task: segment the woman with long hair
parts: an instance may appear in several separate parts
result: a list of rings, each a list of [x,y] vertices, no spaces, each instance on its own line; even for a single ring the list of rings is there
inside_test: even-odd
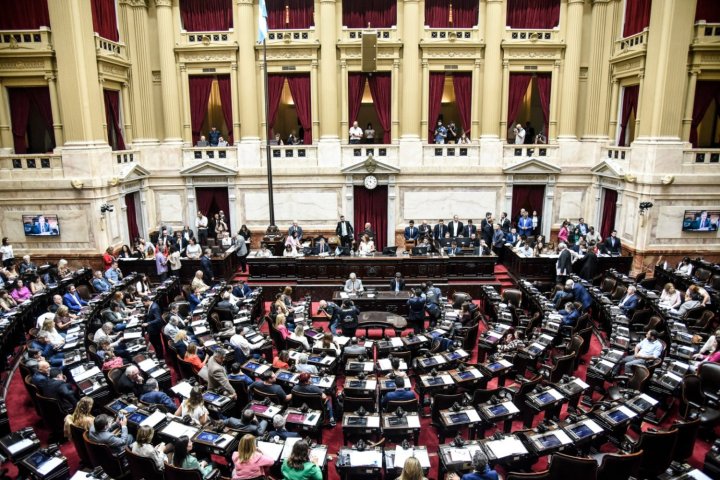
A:
[[[57,308],[54,319],[53,319],[56,329],[62,332],[66,330],[71,326],[72,320],[70,316],[69,310],[67,306],[63,305]]]
[[[64,423],[64,432],[66,437],[69,438],[71,434],[70,431],[70,426],[75,426],[88,432],[94,421],[94,417],[92,414],[92,410],[94,402],[93,398],[85,396],[79,400],[72,414],[66,415]]]
[[[51,318],[47,318],[43,323],[41,330],[41,332],[47,332],[49,340],[53,347],[58,348],[64,345],[65,341],[63,337],[57,330],[55,327],[55,321]]]
[[[276,317],[275,324],[275,328],[280,332],[285,340],[290,334],[287,328],[286,323],[286,317],[283,313],[278,313]]]
[[[405,462],[401,474],[397,480],[428,480],[424,476],[422,468],[420,463],[418,459],[414,457],[408,457]]]
[[[174,445],[173,461],[172,464],[177,467],[187,469],[196,469],[200,471],[204,478],[208,476],[214,468],[205,461],[198,461],[196,457],[190,453],[192,450],[193,444],[187,436],[181,436],[175,440]]]
[[[317,458],[310,458],[310,448],[306,441],[302,440],[294,443],[290,456],[284,462],[281,468],[284,480],[323,480],[322,470],[317,465]]]
[[[204,405],[203,393],[199,387],[194,387],[191,391],[189,397],[182,402],[175,413],[176,416],[184,417],[189,416],[193,423],[201,426],[207,423],[209,419],[209,414],[207,409]]]
[[[133,453],[139,456],[150,458],[154,461],[159,470],[163,470],[165,462],[168,460],[166,453],[166,446],[164,442],[159,443],[156,447],[152,445],[152,440],[155,432],[152,427],[145,425],[138,427],[136,440],[131,446],[132,453]]]
[[[41,277],[37,275],[33,275],[30,279],[29,285],[31,290],[33,294],[39,293],[45,290],[47,286],[43,282]]]
[[[232,480],[242,480],[259,478],[264,475],[265,467],[271,467],[274,463],[274,459],[264,455],[256,449],[255,438],[252,434],[245,434],[241,439],[238,446],[238,450],[232,454],[232,461],[234,465],[232,476]]]

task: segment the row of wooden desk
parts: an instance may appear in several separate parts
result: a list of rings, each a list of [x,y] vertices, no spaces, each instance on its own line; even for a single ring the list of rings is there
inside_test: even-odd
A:
[[[211,262],[214,275],[217,280],[228,280],[232,278],[239,265],[239,260],[235,252],[234,247],[217,255],[211,255]],[[154,282],[158,281],[157,267],[155,259],[118,258],[120,270],[125,274],[132,272],[146,275],[148,279]],[[185,282],[189,282],[194,276],[197,271],[201,269],[201,263],[199,259],[181,258],[181,267],[179,275]]]
[[[503,263],[511,274],[517,279],[526,279],[532,281],[554,281],[556,277],[556,266],[558,255],[547,255],[536,257],[527,257],[519,255],[508,246],[505,246],[503,259]],[[619,272],[628,274],[632,265],[633,256],[610,256],[598,255],[598,272],[604,272],[610,269],[614,269]],[[575,263],[574,267],[575,273],[579,273],[579,269]]]

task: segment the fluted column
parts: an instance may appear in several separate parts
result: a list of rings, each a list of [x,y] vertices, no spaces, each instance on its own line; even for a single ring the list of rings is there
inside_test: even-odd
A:
[[[397,144],[398,140],[400,121],[399,115],[401,86],[400,79],[400,61],[396,58],[393,62],[391,83],[392,81],[392,93],[391,116],[391,139],[392,143]]]
[[[403,0],[403,50],[402,79],[404,86],[402,90],[401,117],[400,125],[401,129],[401,138],[408,140],[418,140],[424,137],[424,131],[420,128],[427,120],[426,116],[421,116],[421,105],[427,104],[427,96],[423,95],[419,100],[416,80],[420,70],[420,51],[419,47],[420,37],[420,29],[423,23],[421,19],[419,0]],[[427,82],[429,78],[423,69],[423,82]]]
[[[164,134],[165,142],[181,142],[181,125],[179,88],[174,49],[176,28],[173,21],[173,15],[172,0],[155,0],[158,30],[157,44],[160,61],[160,65]]]
[[[233,125],[228,125],[228,129],[233,133],[233,141],[235,142],[239,141],[241,133],[240,132],[240,117],[237,98],[239,100],[238,73],[238,66],[237,62],[231,62],[230,84],[231,84],[232,113]]]
[[[477,99],[472,102],[471,109],[471,121],[470,132],[466,132],[472,141],[476,141],[479,135],[480,119],[480,114],[482,106],[482,99]],[[472,76],[472,92],[479,92],[482,84],[482,71],[481,69],[482,63],[480,59],[476,59],[473,67]],[[473,98],[480,96],[476,93],[473,93]]]
[[[617,133],[617,123],[618,117],[617,117],[619,105],[619,80],[616,78],[612,80],[612,85],[610,99],[610,113],[608,133],[609,143],[614,145]]]
[[[135,136],[134,143],[157,143],[157,137],[154,125],[154,110],[152,74],[149,49],[150,45],[150,38],[148,32],[148,23],[147,0],[120,0],[120,7],[125,23],[125,30],[128,56],[131,64],[131,99],[133,124]]]
[[[481,136],[485,138],[497,138],[505,136],[505,132],[497,127],[507,122],[501,115],[502,104],[507,102],[508,91],[501,89],[504,74],[502,62],[502,51],[501,46],[506,18],[505,5],[502,0],[486,0],[485,33],[485,46],[484,71],[482,94],[483,104],[482,111]]]
[[[182,138],[185,145],[192,146],[191,114],[190,113],[189,88],[189,79],[186,65],[182,62],[179,67],[180,72],[181,90],[183,93],[181,102],[183,107],[182,116],[183,134]]]
[[[58,97],[63,99],[63,105],[68,106],[62,111],[65,142],[70,145],[106,144],[102,129],[102,105],[96,102],[100,95],[100,91],[91,11],[87,3],[74,0],[55,0],[47,3],[53,31],[52,35],[58,76]]]
[[[336,44],[337,40],[336,25],[337,21],[336,14],[336,0],[320,0],[320,21],[316,24],[320,25],[320,55],[319,68],[320,78],[324,79],[320,96],[320,140],[338,140],[338,104],[340,100],[338,96],[338,72],[336,56]]]
[[[421,78],[422,86],[422,90],[420,106],[421,112],[420,121],[422,136],[419,138],[424,139],[428,144],[431,140],[424,137],[429,134],[428,118],[429,114],[429,77],[430,73],[429,68],[429,63],[425,60],[422,61],[422,74]],[[410,89],[406,88],[403,89],[404,95]]]
[[[577,138],[577,113],[582,35],[583,5],[585,0],[568,0],[566,30],[564,64],[562,79],[562,93],[560,119],[559,138]]]
[[[238,85],[238,92],[255,92],[262,93],[265,88],[258,88],[258,77],[256,69],[256,55],[255,51],[257,28],[257,23],[253,6],[253,0],[236,0],[234,23],[238,37],[238,64],[240,69],[237,81],[243,83]],[[257,141],[261,138],[259,128],[261,121],[261,115],[258,109],[261,104],[254,95],[243,94],[233,100],[239,104],[240,141]]]
[[[700,71],[694,69],[689,72],[689,78],[688,87],[685,105],[685,111],[683,121],[682,137],[680,138],[687,143],[689,140],[691,130],[692,120],[697,83],[697,78]]]
[[[98,77],[99,88],[100,86],[98,101],[101,106],[102,110],[102,123],[103,135],[106,140],[108,140],[108,144],[110,143],[109,141],[107,119],[107,112],[105,108],[104,92],[105,86],[105,80],[102,75]]]
[[[508,105],[507,97],[509,96],[509,78],[510,74],[509,69],[509,61],[502,61],[502,67],[501,78],[502,86],[501,90],[504,94],[499,96],[506,99],[501,104],[499,121],[500,129],[500,138],[506,139],[508,134],[509,126],[507,125]],[[486,105],[491,103],[489,98],[486,99]],[[487,74],[484,78],[487,79]]]
[[[62,125],[57,90],[56,79],[54,75],[46,75],[46,79],[48,82],[48,88],[50,97],[52,117],[53,117],[53,128],[56,145],[62,145],[64,142]],[[0,99],[0,105],[4,105],[1,98]]]
[[[680,139],[682,121],[685,108],[684,95],[687,79],[686,60],[694,33],[693,25],[696,8],[696,0],[665,0],[653,1],[650,20],[645,73],[649,81],[642,84],[640,94],[639,116],[644,120],[639,124],[639,133],[637,137],[647,138]]]
[[[123,116],[124,128],[124,139],[126,146],[133,142],[133,132],[131,119],[130,112],[130,103],[129,82],[123,82],[121,86],[121,96],[122,106],[124,114]]]
[[[590,57],[587,84],[585,126],[582,137],[593,137],[600,138],[607,137],[608,113],[611,108],[608,85],[609,85],[610,69],[609,60],[613,46],[613,28],[615,23],[615,14],[617,2],[613,0],[593,0],[591,17],[592,21],[590,48]]]
[[[557,60],[554,64],[552,77],[551,90],[549,119],[548,136],[548,141],[555,141],[557,138],[558,123],[557,119],[558,113],[559,91],[558,83],[560,82],[554,80],[560,78],[560,72],[561,62]]]
[[[0,105],[3,106],[0,110],[0,150],[6,153],[10,153],[14,146],[12,132],[11,134],[10,119],[8,113],[8,109],[4,107],[4,106],[9,104],[6,93],[5,87],[0,78]],[[56,135],[56,143],[61,146],[61,142]],[[54,123],[55,119],[53,119]]]

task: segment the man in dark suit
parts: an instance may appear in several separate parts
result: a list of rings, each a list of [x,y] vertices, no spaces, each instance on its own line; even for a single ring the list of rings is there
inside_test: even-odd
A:
[[[177,407],[174,401],[165,393],[159,390],[159,385],[156,379],[151,378],[147,380],[144,388],[145,392],[140,398],[141,401],[151,404],[161,405],[170,413],[174,413]]]
[[[711,219],[710,219],[706,210],[702,210],[700,215],[696,217],[692,224],[691,228],[694,230],[717,230],[717,224],[712,224]]]
[[[144,380],[138,368],[133,365],[129,365],[125,370],[114,382],[119,394],[132,394],[139,398],[142,394],[144,390]]]
[[[390,282],[391,291],[396,292],[402,292],[405,288],[405,281],[401,272],[396,272],[395,276]]]
[[[471,237],[471,235],[476,234],[477,234],[477,226],[473,224],[473,220],[469,218],[464,228],[463,235],[465,237]]]
[[[366,235],[370,238],[369,239],[376,243],[376,249],[377,247],[377,238],[376,233],[369,222],[368,222],[364,224],[364,229],[360,234],[358,238],[362,238],[365,234]]]
[[[406,242],[413,241],[417,241],[419,237],[420,233],[419,229],[414,226],[414,220],[410,220],[408,227],[405,227],[404,232],[404,238]]]
[[[343,247],[351,247],[354,236],[354,230],[350,222],[345,220],[345,217],[341,215],[340,220],[337,224],[336,229],[336,234],[340,239],[341,243]]]
[[[611,254],[621,254],[621,242],[619,238],[617,238],[617,231],[613,230],[610,236],[603,242],[603,246],[606,253]]]
[[[388,402],[396,400],[400,401],[411,400],[417,398],[414,392],[405,388],[405,379],[402,377],[396,377],[395,379],[396,391],[389,392],[382,397],[382,406],[385,407],[388,403]]]
[[[317,254],[329,254],[330,252],[330,248],[324,237],[319,237],[315,248],[317,252]]]
[[[164,356],[164,352],[161,338],[163,325],[162,314],[160,306],[145,295],[142,299],[142,303],[146,309],[145,321],[142,325],[146,330],[150,341],[158,358],[163,360]]]
[[[560,253],[557,260],[556,265],[556,272],[557,276],[556,281],[559,283],[564,283],[566,280],[568,275],[572,274],[572,260],[574,252],[567,248],[566,244],[561,242],[558,246]]]
[[[463,236],[464,230],[464,225],[459,219],[458,215],[454,215],[453,219],[448,225],[448,229],[452,238],[455,238],[459,236]]]
[[[438,223],[433,228],[433,238],[436,240],[442,240],[449,231],[448,228],[444,223],[444,219],[439,219]]]
[[[63,296],[63,302],[68,308],[71,312],[76,313],[80,311],[82,307],[87,305],[87,302],[81,298],[77,292],[75,285],[68,285],[68,291]]]
[[[627,289],[626,295],[622,298],[618,305],[618,306],[629,319],[632,315],[638,304],[639,298],[636,292],[636,287],[633,285],[629,285]]]
[[[427,220],[423,220],[421,224],[418,228],[419,232],[419,236],[420,238],[432,235],[432,228],[427,222]]]
[[[204,250],[204,254],[200,257],[201,268],[205,282],[211,286],[214,281],[214,275],[212,266],[212,262],[209,256],[212,254],[212,250],[208,248]]]
[[[40,386],[39,390],[42,395],[46,397],[58,400],[63,410],[67,413],[71,413],[74,409],[78,401],[77,397],[71,387],[67,382],[60,368],[51,368],[49,374],[49,379]]]
[[[92,441],[109,446],[114,455],[120,455],[124,450],[126,446],[129,446],[132,441],[132,436],[128,434],[127,423],[127,419],[124,415],[118,420],[117,425],[113,425],[112,419],[109,415],[101,414],[95,417],[93,426],[90,429],[88,436]],[[116,435],[111,430],[111,426],[113,430],[118,426],[120,427],[120,433]]]
[[[408,309],[408,321],[412,326],[415,333],[421,332],[424,327],[425,309],[426,300],[422,296],[422,291],[419,289],[415,289],[414,296],[407,301]]]
[[[485,218],[481,221],[480,228],[480,236],[483,241],[489,246],[492,244],[494,231],[493,226],[492,214],[489,212],[487,212]]]
[[[506,239],[507,243],[510,243],[514,248],[520,238],[518,234],[517,233],[515,228],[510,228],[510,232],[506,233]],[[502,230],[502,226],[501,224],[501,228]]]
[[[288,236],[292,236],[296,231],[297,233],[297,237],[299,241],[302,241],[303,231],[302,227],[298,225],[298,221],[293,221],[292,225],[291,226],[288,231]]]
[[[252,293],[252,289],[246,284],[244,280],[240,279],[235,287],[233,287],[232,293],[234,297],[241,298],[248,298]]]
[[[507,212],[502,212],[499,222],[501,227],[501,229],[506,235],[510,232],[511,226],[511,222],[507,214]]]

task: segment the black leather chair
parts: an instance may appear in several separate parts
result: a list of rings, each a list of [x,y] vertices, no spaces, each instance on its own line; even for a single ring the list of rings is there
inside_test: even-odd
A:
[[[50,430],[50,434],[49,443],[62,442],[64,435],[64,419],[67,414],[63,409],[58,399],[46,397],[38,393],[37,398],[43,420]]]
[[[199,470],[195,469],[185,469],[174,466],[170,464],[166,464],[164,471],[164,480],[203,480],[203,475]],[[217,477],[217,471],[215,471],[215,475],[211,474],[207,477],[205,477],[205,480]]]
[[[374,412],[378,411],[377,404],[375,398],[367,398],[348,396],[346,395],[344,398],[344,404],[343,402],[344,411],[349,412],[353,412],[357,411],[362,406],[366,411],[370,412]]]
[[[705,393],[702,379],[697,375],[691,375],[684,376],[681,388],[679,410],[681,417],[687,420],[698,419],[701,427],[711,429],[720,422],[720,410],[708,406],[709,400]]]
[[[458,432],[458,428],[447,427],[442,423],[440,411],[450,408],[456,403],[461,404],[465,398],[464,394],[435,394],[432,399],[431,414],[431,425],[437,428],[440,441],[441,444],[444,443],[447,436],[453,436]]]
[[[655,479],[669,467],[673,459],[678,437],[678,429],[673,429],[669,431],[645,431],[641,434],[639,439],[633,446],[632,451],[638,451],[643,450],[644,452],[638,474],[638,478],[647,479]]]
[[[302,407],[304,403],[311,409],[320,411],[322,415],[321,425],[327,420],[328,420],[326,412],[325,403],[322,398],[322,394],[318,393],[304,393],[293,390],[290,405],[294,407]]]
[[[641,450],[637,452],[628,454],[607,454],[602,457],[602,460],[597,472],[597,480],[627,480],[631,477],[636,476],[641,464],[644,452]]]
[[[85,443],[83,437],[85,430],[72,424],[70,426],[70,439],[72,442],[78,455],[80,462],[80,468],[92,468],[93,465]]]
[[[506,480],[548,480],[551,478],[549,470],[538,472],[525,473],[511,472],[507,474]]]
[[[385,406],[385,412],[394,412],[397,408],[401,408],[405,411],[414,412],[418,412],[419,408],[419,403],[417,398],[409,400],[392,400],[388,402]]]
[[[596,480],[598,467],[596,461],[592,459],[576,457],[567,455],[560,453],[556,453],[552,455],[550,463],[550,478],[553,480],[564,480],[570,478],[577,478],[585,480]]]
[[[703,392],[710,401],[717,405],[720,401],[720,364],[716,363],[704,362],[706,363],[701,364],[698,370],[698,375],[702,381],[702,386]]]
[[[163,480],[164,476],[163,471],[158,469],[154,460],[150,458],[134,454],[128,446],[125,450],[125,455],[127,459],[131,475],[134,480]]]
[[[691,456],[692,456],[701,423],[701,419],[697,418],[689,421],[675,421],[672,426],[678,430],[678,439],[675,450],[674,459],[682,463]]]
[[[640,365],[634,365],[631,376],[622,375],[614,376],[615,384],[608,389],[607,397],[614,402],[622,399],[624,390],[631,390],[639,392],[643,392],[650,377],[650,373],[647,367]]]
[[[88,437],[88,433],[84,432],[83,438],[92,463],[95,468],[100,467],[113,479],[129,478],[130,472],[124,453],[116,456],[108,446],[93,441]]]
[[[564,375],[571,375],[574,369],[575,361],[575,354],[573,353],[567,355],[552,357],[552,364],[548,365],[542,365],[538,371],[542,375],[545,382],[554,383],[558,382],[562,377]]]
[[[275,405],[285,405],[285,398],[281,399],[276,395],[252,388],[250,393],[251,393],[253,399],[256,400],[261,401],[267,398]]]

